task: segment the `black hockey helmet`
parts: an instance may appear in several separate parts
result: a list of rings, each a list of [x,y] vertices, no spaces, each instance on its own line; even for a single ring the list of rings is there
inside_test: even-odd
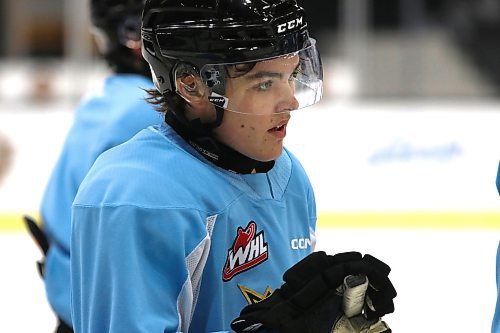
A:
[[[150,73],[146,61],[133,56],[131,50],[140,48],[141,44],[140,27],[141,29],[141,16],[145,0],[90,0],[90,11],[91,21],[98,46],[100,51],[114,70],[120,72],[129,72],[143,74],[149,77]]]
[[[301,107],[316,103],[320,99],[322,90],[322,71],[320,59],[315,46],[315,41],[309,37],[304,10],[298,6],[296,0],[146,0],[142,21],[143,56],[150,64],[156,87],[161,94],[166,95],[176,92],[176,78],[179,67],[193,69],[203,80],[210,91],[209,98],[213,104],[225,108],[224,97],[217,85],[224,86],[224,65],[260,61],[293,54],[300,56],[300,73],[304,75],[298,80],[309,92],[302,100],[306,101]]]

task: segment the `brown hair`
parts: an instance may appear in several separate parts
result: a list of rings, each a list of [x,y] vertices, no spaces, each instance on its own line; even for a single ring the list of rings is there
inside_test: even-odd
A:
[[[156,111],[161,112],[166,112],[167,110],[165,107],[165,97],[156,89],[144,89],[144,90],[148,95],[145,99],[148,103],[152,105]]]
[[[187,102],[179,95],[175,92],[167,92],[164,94],[160,93],[157,89],[144,89],[148,95],[145,99],[148,103],[152,105],[156,111],[163,113],[169,112],[169,110],[173,110],[180,111],[184,112],[187,106]]]

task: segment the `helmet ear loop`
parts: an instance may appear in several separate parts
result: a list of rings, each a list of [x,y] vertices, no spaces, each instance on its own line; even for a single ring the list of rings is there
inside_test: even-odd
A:
[[[216,117],[215,121],[211,124],[211,129],[219,127],[222,123],[225,109],[219,106],[215,105],[214,104],[215,109]]]

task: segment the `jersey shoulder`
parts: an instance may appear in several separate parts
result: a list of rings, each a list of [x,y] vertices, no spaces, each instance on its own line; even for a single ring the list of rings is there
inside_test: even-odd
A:
[[[291,166],[291,181],[301,182],[304,186],[309,187],[311,187],[310,181],[306,171],[305,169],[299,160],[291,151],[284,147],[284,151],[283,155],[285,155],[289,160],[289,162]]]
[[[237,187],[231,186],[231,176],[218,170],[207,162],[189,152],[185,145],[180,145],[164,135],[158,126],[152,126],[140,132],[130,140],[103,153],[94,164],[81,186],[75,204],[92,205],[133,205],[154,208],[188,208],[211,211],[221,209],[241,193]]]

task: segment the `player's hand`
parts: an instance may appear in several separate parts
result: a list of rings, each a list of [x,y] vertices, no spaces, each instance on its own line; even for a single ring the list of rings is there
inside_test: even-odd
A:
[[[397,294],[388,276],[391,268],[381,261],[370,255],[363,256],[357,252],[350,252],[333,255],[327,255],[323,252],[315,252],[308,256],[285,272],[284,277],[284,284],[269,297],[258,303],[246,306],[241,312],[239,317],[232,321],[231,327],[238,333],[248,332],[311,333],[321,333],[368,332],[375,333],[390,332],[390,328],[379,318],[394,311],[393,299]]]

